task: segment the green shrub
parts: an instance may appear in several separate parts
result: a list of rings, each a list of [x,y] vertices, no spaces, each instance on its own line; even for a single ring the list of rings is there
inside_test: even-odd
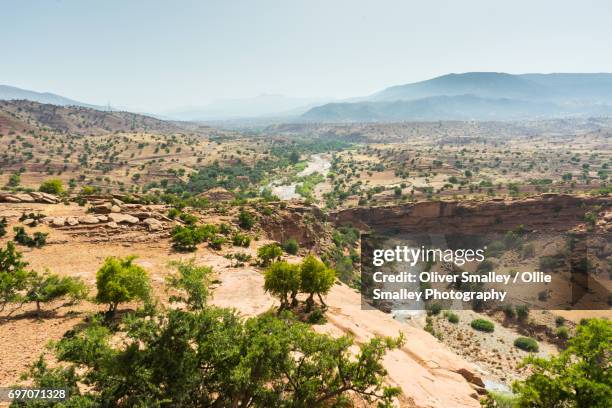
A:
[[[288,239],[283,245],[284,250],[289,254],[294,255],[296,255],[298,251],[299,247],[299,246],[296,240],[292,238]]]
[[[555,322],[557,327],[562,326],[565,324],[566,320],[565,318],[561,316],[557,316],[555,319]]]
[[[80,279],[71,277],[59,277],[58,275],[45,273],[41,275],[37,274],[33,275],[29,283],[26,298],[27,301],[36,303],[36,314],[40,318],[41,308],[41,304],[51,302],[64,297],[69,297],[72,302],[87,298],[88,288]]]
[[[252,229],[255,223],[255,220],[252,214],[242,209],[239,214],[238,219],[238,225],[243,229],[248,230]]]
[[[247,247],[249,247],[251,242],[251,238],[247,235],[238,233],[235,233],[232,238],[232,242],[234,246]]]
[[[447,317],[447,318],[449,322],[455,324],[459,323],[459,319],[460,320],[458,315],[454,313],[449,313]]]
[[[279,260],[283,252],[281,247],[276,243],[271,243],[263,246],[258,249],[258,256],[261,260],[262,265],[265,266],[269,265],[272,261]]]
[[[182,302],[191,310],[202,310],[206,304],[208,298],[209,292],[208,288],[211,282],[212,268],[207,266],[196,266],[193,259],[187,262],[180,261],[170,263],[170,266],[176,267],[177,273],[166,277],[166,282],[168,289],[177,291],[180,293],[169,296],[170,302]]]
[[[526,337],[518,337],[514,342],[514,346],[522,350],[530,352],[535,352],[539,351],[539,346],[536,340],[532,338]]]
[[[46,180],[40,185],[39,190],[40,191],[45,193],[54,194],[58,195],[63,193],[64,189],[62,181],[59,179],[48,179],[50,180]]]
[[[209,247],[215,250],[221,250],[222,246],[226,241],[224,237],[219,235],[215,235],[210,239],[209,243]]]
[[[439,303],[427,303],[426,306],[427,314],[430,315],[437,315],[441,312],[442,308],[442,305]]]
[[[565,326],[559,326],[556,331],[556,335],[561,339],[566,340],[569,338],[569,329]]]
[[[488,332],[493,332],[494,330],[494,325],[491,321],[484,319],[475,319],[470,324],[472,328],[479,331]]]
[[[511,319],[515,318],[516,316],[515,310],[513,306],[514,305],[504,305],[502,309],[503,312],[506,318]]]
[[[22,245],[30,247],[41,248],[46,244],[46,239],[49,233],[35,232],[31,238],[25,231],[24,227],[14,227],[15,234],[14,241]]]
[[[315,309],[313,312],[308,315],[307,322],[310,324],[317,325],[326,323],[326,319],[324,313],[319,309]]]
[[[174,219],[182,213],[176,208],[170,208],[168,212],[168,218],[173,219]]]
[[[518,305],[515,307],[516,311],[517,317],[519,320],[523,321],[527,319],[529,315],[529,308],[528,306],[523,304],[524,305]]]

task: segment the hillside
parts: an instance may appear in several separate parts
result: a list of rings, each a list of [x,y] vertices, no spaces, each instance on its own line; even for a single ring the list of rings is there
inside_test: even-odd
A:
[[[102,107],[81,102],[52,93],[46,92],[39,92],[28,90],[6,85],[0,85],[0,100],[25,100],[47,104],[51,104],[61,106],[78,106],[96,109],[103,109]]]

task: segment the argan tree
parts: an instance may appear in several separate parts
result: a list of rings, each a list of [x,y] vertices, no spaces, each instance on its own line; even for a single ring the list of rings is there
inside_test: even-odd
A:
[[[27,288],[29,280],[32,276],[32,272],[26,271],[27,263],[22,260],[22,254],[16,250],[13,242],[8,242],[5,250],[0,247],[0,312],[4,311],[8,304],[24,302],[23,293]]]
[[[586,322],[578,326],[576,336],[568,341],[568,347],[555,356],[549,359],[533,356],[527,357],[524,364],[530,368],[530,375],[523,381],[519,381],[513,384],[513,391],[518,395],[517,402],[519,407],[541,408],[558,407],[597,408],[607,408],[612,400],[612,368],[611,364],[612,350],[612,322],[606,319],[590,319]]]
[[[274,262],[266,271],[264,286],[265,291],[280,299],[280,305],[279,312],[288,307],[290,297],[292,305],[297,304],[296,296],[300,288],[300,266],[296,264],[290,264],[285,261]]]
[[[200,310],[204,308],[209,294],[208,288],[211,282],[212,268],[207,266],[196,266],[193,259],[187,262],[181,261],[169,263],[178,270],[176,273],[166,277],[166,283],[169,291],[177,291],[180,293],[171,295],[169,299],[172,302],[182,302],[191,310]]]
[[[40,319],[41,311],[41,303],[46,303],[66,297],[73,301],[78,301],[86,298],[88,293],[88,288],[80,279],[71,277],[60,277],[54,274],[44,273],[46,274],[36,274],[32,276],[28,285],[28,290],[26,296],[27,302],[36,302],[36,314]]]
[[[300,269],[301,283],[301,291],[309,294],[307,301],[306,300],[309,310],[314,304],[314,295],[317,294],[322,305],[326,307],[325,303],[323,300],[322,296],[328,293],[332,286],[335,280],[335,270],[326,267],[325,264],[310,254],[302,261]]]
[[[120,303],[127,302],[137,299],[148,302],[151,289],[147,272],[140,266],[133,264],[134,256],[129,256],[124,258],[111,257],[107,258],[102,266],[98,271],[96,275],[96,285],[97,289],[96,302],[109,305],[108,313],[112,316]]]

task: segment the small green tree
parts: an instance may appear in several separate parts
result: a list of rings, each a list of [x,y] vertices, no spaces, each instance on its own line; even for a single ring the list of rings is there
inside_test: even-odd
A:
[[[177,273],[166,277],[166,282],[168,289],[179,291],[181,294],[171,295],[169,299],[172,302],[183,302],[191,310],[202,310],[206,304],[209,294],[208,288],[211,282],[212,268],[207,266],[196,266],[194,258],[187,262],[182,261],[172,262],[169,264],[177,269]]]
[[[22,260],[22,254],[16,250],[13,242],[8,242],[5,250],[0,247],[0,312],[4,311],[7,305],[14,303],[23,302],[24,298],[22,292],[26,289],[32,273],[25,270],[28,264]]]
[[[41,303],[47,303],[61,298],[68,297],[73,301],[78,301],[86,298],[88,294],[88,288],[80,279],[71,277],[60,277],[54,274],[44,273],[46,274],[35,274],[30,280],[26,297],[27,301],[36,303],[36,315],[40,319],[41,307]]]
[[[605,319],[590,319],[583,325],[578,326],[576,336],[569,340],[567,348],[549,359],[532,356],[526,358],[523,364],[529,367],[531,374],[523,381],[518,381],[513,384],[513,390],[518,396],[519,407],[526,408],[574,407],[579,408],[607,408],[612,400],[612,368],[610,364],[612,337],[612,323]]]
[[[63,193],[64,189],[62,181],[59,179],[48,179],[50,180],[46,180],[40,185],[39,190],[40,191],[45,193],[54,194],[58,195]]]
[[[196,250],[197,246],[200,242],[199,236],[193,228],[178,226],[173,229],[171,237],[172,246],[175,250],[183,252],[192,252]]]
[[[296,264],[290,264],[285,261],[280,261],[272,264],[265,272],[265,278],[264,287],[265,291],[278,298],[280,302],[279,312],[289,306],[289,297],[291,297],[291,304],[296,306],[297,302],[296,296],[300,288],[300,267]]]
[[[258,249],[258,256],[261,260],[262,266],[267,266],[275,260],[279,260],[283,253],[282,248],[276,243],[271,243],[263,246]]]
[[[309,310],[314,304],[314,295],[317,294],[322,305],[326,307],[325,303],[323,300],[322,296],[328,293],[332,286],[335,280],[335,271],[325,266],[325,264],[311,255],[308,255],[302,262],[300,267],[301,283],[301,290],[309,295],[307,299],[307,305]]]
[[[25,231],[24,227],[19,226],[14,228],[15,235],[14,237],[14,241],[22,245],[35,248],[42,248],[46,243],[46,239],[49,233],[44,233],[39,231],[35,232],[31,238]]]
[[[109,313],[112,317],[120,303],[127,302],[137,299],[148,302],[151,290],[148,276],[145,270],[140,266],[133,264],[134,256],[130,256],[123,258],[111,257],[107,258],[102,266],[98,271],[96,275],[96,285],[97,289],[96,302],[109,305]]]

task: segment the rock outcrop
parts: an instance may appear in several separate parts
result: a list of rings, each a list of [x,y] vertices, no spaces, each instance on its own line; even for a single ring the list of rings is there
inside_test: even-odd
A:
[[[527,226],[531,229],[568,230],[584,225],[586,213],[590,211],[602,212],[602,219],[607,208],[612,206],[612,197],[588,197],[552,194],[545,194],[537,197],[505,201],[501,200],[479,201],[442,201],[410,203],[376,207],[359,207],[341,210],[330,214],[329,220],[337,225],[350,225],[363,230],[410,232],[441,232],[449,233],[458,232],[475,234],[513,230],[521,225]]]
[[[18,193],[4,192],[0,192],[0,202],[9,203],[34,203],[55,204],[60,202],[60,199],[56,195],[40,192]]]

